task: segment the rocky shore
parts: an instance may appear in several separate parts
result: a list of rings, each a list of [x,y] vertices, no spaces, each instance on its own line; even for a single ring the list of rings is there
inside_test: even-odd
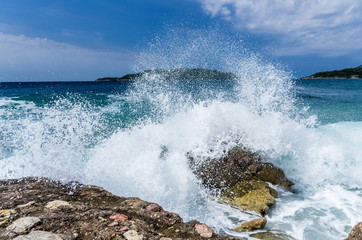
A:
[[[155,203],[150,203],[137,198],[128,198],[116,196],[99,187],[83,185],[75,182],[65,184],[45,178],[35,178],[31,177],[17,180],[6,180],[0,181],[0,239],[14,239],[18,240],[35,239],[51,239],[55,240],[62,239],[125,239],[129,240],[156,239],[168,240],[173,239],[234,239],[215,234],[207,225],[194,221],[184,223],[179,215],[165,211],[162,207]]]

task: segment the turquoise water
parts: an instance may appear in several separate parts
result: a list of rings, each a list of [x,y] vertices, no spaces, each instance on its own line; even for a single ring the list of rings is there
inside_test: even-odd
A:
[[[203,159],[220,156],[227,150],[241,142],[247,147],[282,168],[295,183],[295,192],[291,193],[278,189],[280,197],[269,215],[266,230],[281,230],[298,239],[344,239],[353,225],[362,220],[362,181],[360,175],[362,171],[362,80],[291,80],[288,75],[273,74],[273,70],[259,78],[241,73],[239,79],[234,81],[164,81],[161,76],[153,76],[133,82],[114,83],[88,82],[36,83],[0,83],[0,179],[30,176],[43,176],[63,180],[76,180],[84,183],[97,184],[118,195],[140,197],[146,200],[160,203],[168,210],[179,213],[185,220],[197,219],[210,225],[219,233],[250,238],[247,233],[236,233],[231,230],[242,221],[256,218],[256,215],[245,213],[219,203],[209,195],[192,173],[187,164],[186,152]]]

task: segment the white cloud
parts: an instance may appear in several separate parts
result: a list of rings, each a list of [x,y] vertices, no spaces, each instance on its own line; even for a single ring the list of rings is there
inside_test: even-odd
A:
[[[278,53],[284,55],[317,53],[326,55],[331,54],[336,55],[362,49],[362,1],[358,0],[200,0],[204,11],[214,17],[220,16],[233,23],[237,29],[250,31],[257,34],[266,35],[271,36],[275,41],[272,45]]]
[[[42,38],[32,38],[21,35],[13,35],[0,32],[0,81],[20,81],[71,80],[93,80],[99,77],[115,75],[114,76],[120,75],[127,72],[133,58],[131,53],[126,51],[116,51],[94,50]]]

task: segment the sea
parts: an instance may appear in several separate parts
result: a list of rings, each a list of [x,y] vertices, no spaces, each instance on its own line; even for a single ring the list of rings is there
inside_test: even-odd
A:
[[[362,163],[362,79],[285,80],[272,87],[262,88],[246,85],[240,80],[217,80],[163,81],[146,79],[132,82],[32,82],[0,83],[0,179],[6,179],[33,176],[39,176],[66,181],[76,180],[82,183],[99,185],[117,195],[139,197],[145,200],[159,203],[166,209],[180,214],[185,221],[196,219],[209,225],[218,233],[253,239],[246,233],[237,233],[232,231],[240,222],[258,217],[218,202],[200,183],[189,168],[186,154],[191,152],[200,159],[221,156],[227,150],[241,143],[249,149],[262,155],[264,160],[273,163],[284,170],[288,178],[295,182],[294,192],[287,192],[277,187],[280,196],[267,218],[266,230],[280,230],[297,239],[344,239],[354,225],[362,219]]]
[[[191,80],[165,79],[159,74],[148,74],[134,81],[112,82],[0,82],[0,179],[10,179],[31,176],[47,177],[65,182],[72,181],[100,186],[116,195],[138,197],[144,200],[158,203],[168,211],[178,213],[186,222],[195,219],[212,227],[219,234],[254,240],[250,233],[237,233],[232,230],[243,222],[260,217],[251,212],[245,212],[222,203],[202,185],[190,169],[187,156],[193,156],[200,162],[224,156],[225,152],[236,146],[242,146],[260,155],[264,161],[272,163],[281,168],[295,184],[291,192],[275,186],[279,194],[276,204],[266,217],[268,222],[263,232],[284,233],[296,239],[345,239],[355,224],[362,220],[362,79],[323,79],[307,80],[296,79],[290,71],[240,46],[240,42],[224,39],[223,35],[203,32],[199,33],[179,34],[172,33],[163,40],[158,40],[140,55],[135,70],[160,68],[167,69],[196,66],[203,67],[216,63],[215,69],[236,73],[237,77],[232,80]]]

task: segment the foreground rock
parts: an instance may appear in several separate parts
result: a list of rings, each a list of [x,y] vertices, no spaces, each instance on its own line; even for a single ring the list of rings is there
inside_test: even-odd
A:
[[[232,239],[215,234],[209,227],[196,221],[184,224],[181,217],[176,214],[165,211],[162,207],[154,203],[146,202],[137,198],[126,198],[116,196],[96,186],[87,186],[76,183],[64,184],[44,178],[25,178],[18,180],[6,180],[0,181],[0,239],[15,239],[19,240],[32,239],[124,239],[132,240],[153,239]]]
[[[362,240],[362,222],[359,223],[355,226],[354,227],[346,240]]]

